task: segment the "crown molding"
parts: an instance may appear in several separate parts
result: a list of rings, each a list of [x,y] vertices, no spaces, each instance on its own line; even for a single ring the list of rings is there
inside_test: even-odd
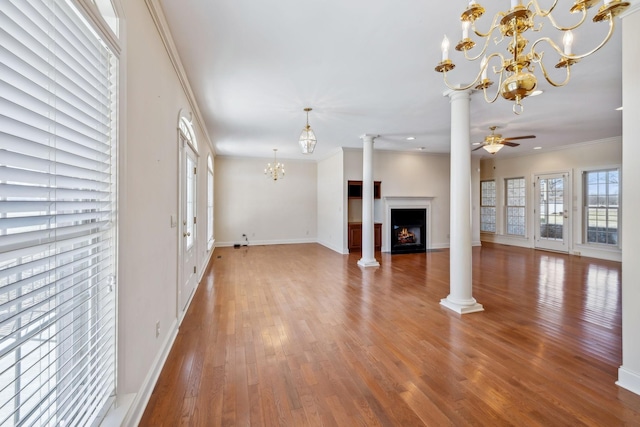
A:
[[[630,15],[636,12],[640,11],[640,0],[631,0],[631,4],[627,10],[622,13],[619,17],[621,19],[625,18]]]
[[[214,156],[216,155],[215,150],[194,94],[192,90],[173,39],[161,5],[158,0],[144,0],[159,34],[182,87],[187,97],[189,104],[194,116],[200,127]]]

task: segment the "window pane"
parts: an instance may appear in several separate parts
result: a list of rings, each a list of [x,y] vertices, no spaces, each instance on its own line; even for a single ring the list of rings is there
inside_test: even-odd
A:
[[[619,198],[619,172],[616,168],[611,170],[591,171],[584,173],[584,198],[585,202],[584,211],[584,224],[585,222],[584,240],[588,243],[614,245],[618,245],[619,220],[618,216]]]
[[[526,191],[524,178],[510,178],[505,180],[506,196],[506,203],[507,207],[506,212],[506,228],[507,234],[513,235],[524,236],[526,232],[525,227],[525,209]]]
[[[481,181],[481,207],[480,230],[484,232],[496,232],[496,190],[495,181],[491,180],[492,181]]]

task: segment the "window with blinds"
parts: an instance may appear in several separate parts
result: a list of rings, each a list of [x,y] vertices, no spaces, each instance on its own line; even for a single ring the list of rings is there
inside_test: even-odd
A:
[[[68,0],[0,0],[0,179],[0,425],[69,426],[95,424],[115,393],[116,325],[116,240],[115,220],[117,58]]]

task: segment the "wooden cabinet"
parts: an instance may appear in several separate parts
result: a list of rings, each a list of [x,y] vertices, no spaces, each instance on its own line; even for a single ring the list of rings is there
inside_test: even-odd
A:
[[[360,251],[362,248],[362,224],[359,222],[353,222],[348,224],[348,245],[349,251]],[[381,250],[382,240],[382,223],[374,223],[374,244],[375,250]]]
[[[348,199],[362,199],[362,181],[348,181]],[[381,199],[381,181],[374,181],[374,199]]]

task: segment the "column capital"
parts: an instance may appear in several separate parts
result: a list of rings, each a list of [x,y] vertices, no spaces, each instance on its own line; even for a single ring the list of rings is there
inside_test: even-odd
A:
[[[381,137],[379,136],[381,135],[372,134],[368,134],[366,133],[360,136],[360,138],[364,141],[369,140],[372,142],[374,142],[375,138]]]
[[[443,92],[443,96],[447,96],[448,97],[452,100],[457,99],[470,99],[472,92],[473,94],[473,89],[457,90],[459,89],[448,89]]]

